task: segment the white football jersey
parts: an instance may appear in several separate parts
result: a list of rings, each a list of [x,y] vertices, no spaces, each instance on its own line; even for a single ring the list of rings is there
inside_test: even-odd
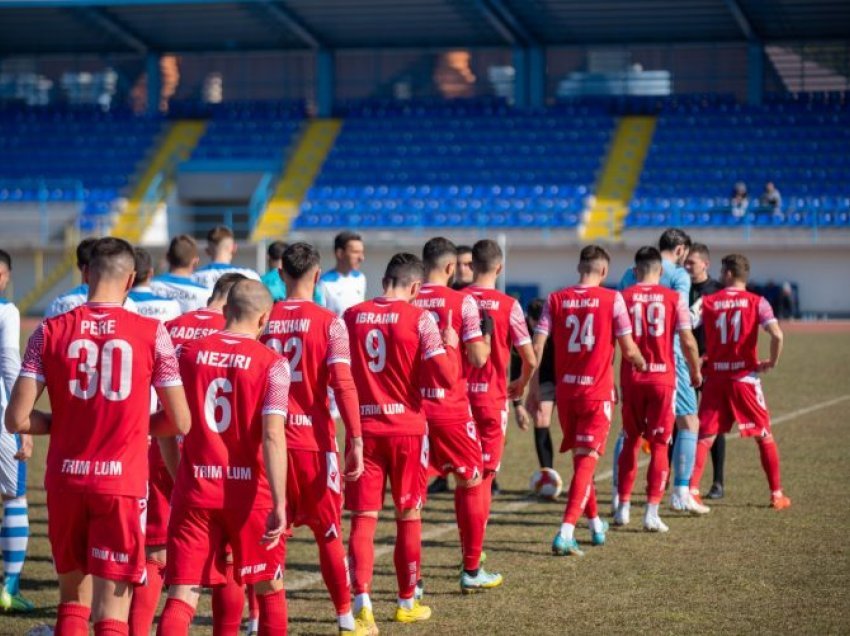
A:
[[[177,300],[167,298],[155,294],[149,286],[145,285],[140,285],[133,288],[129,293],[129,298],[135,302],[139,314],[143,316],[156,319],[165,322],[172,320],[182,314],[181,306]]]
[[[229,273],[238,273],[254,280],[260,280],[260,275],[255,271],[249,268],[241,267],[226,263],[210,263],[195,270],[192,278],[195,282],[200,284],[211,290],[222,275]]]
[[[168,273],[160,275],[153,278],[150,283],[150,288],[153,293],[159,296],[175,300],[179,303],[183,312],[195,311],[206,306],[212,293],[210,289],[188,277],[180,276]]]
[[[87,302],[88,294],[88,285],[82,284],[65,292],[52,301],[45,312],[45,318],[50,318],[67,312]],[[134,313],[138,313],[135,302],[128,297],[125,301],[123,305],[125,309]]]
[[[319,294],[325,307],[340,316],[350,307],[365,300],[366,290],[366,277],[362,272],[355,270],[344,276],[334,269],[323,274],[320,279],[318,285]]]

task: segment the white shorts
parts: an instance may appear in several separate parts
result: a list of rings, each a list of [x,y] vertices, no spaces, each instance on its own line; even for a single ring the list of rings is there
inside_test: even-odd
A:
[[[10,433],[0,424],[0,494],[6,497],[16,498],[24,496],[26,492],[27,464],[14,458],[20,447],[20,435]],[[0,408],[0,423],[5,412]]]

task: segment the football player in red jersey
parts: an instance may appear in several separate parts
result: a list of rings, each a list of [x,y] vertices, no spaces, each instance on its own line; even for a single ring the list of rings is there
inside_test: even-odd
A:
[[[237,582],[255,584],[260,607],[259,634],[286,634],[286,601],[283,587],[286,469],[286,442],[284,433],[290,373],[288,361],[257,341],[268,319],[272,304],[271,296],[260,281],[245,280],[237,282],[230,291],[224,311],[226,322],[224,330],[182,345],[179,361],[193,423],[184,440],[172,496],[172,508],[168,531],[166,582],[169,586],[168,599],[158,627],[159,636],[187,635],[200,594],[199,586],[211,587],[226,583],[225,545],[231,546]]]
[[[706,360],[704,365],[705,383],[699,411],[700,425],[700,438],[697,449],[697,458],[691,483],[692,492],[697,496],[705,462],[717,433],[728,433],[736,422],[742,437],[756,437],[763,468],[767,477],[771,494],[771,506],[777,510],[789,507],[792,501],[782,492],[779,455],[771,429],[771,422],[758,374],[767,372],[777,365],[783,346],[783,333],[767,299],[745,290],[751,268],[748,259],[741,254],[731,254],[722,258],[721,281],[725,286],[723,290],[702,298],[700,314],[705,336]],[[758,331],[760,325],[770,336],[770,358],[760,362],[758,355]]]
[[[423,259],[426,271],[426,280],[412,304],[431,313],[439,327],[451,326],[459,334],[464,350],[450,348],[447,353],[455,357],[458,375],[452,387],[445,390],[429,377],[422,389],[424,411],[428,422],[429,449],[432,466],[442,474],[453,471],[456,480],[455,509],[463,556],[463,566],[460,581],[461,591],[465,593],[497,587],[502,583],[502,575],[488,572],[479,567],[487,519],[482,481],[483,455],[467,394],[466,365],[479,368],[486,364],[490,352],[489,321],[485,321],[488,333],[482,333],[482,321],[475,298],[464,291],[455,291],[448,286],[454,276],[457,260],[457,247],[448,239],[437,237],[428,241],[423,248]]]
[[[48,532],[60,589],[56,633],[65,636],[87,635],[90,614],[97,634],[128,634],[127,623],[133,587],[145,581],[144,520],[147,471],[148,434],[170,436],[188,431],[190,420],[173,346],[162,323],[129,312],[121,306],[134,280],[134,249],[124,240],[107,237],[96,242],[83,276],[89,286],[88,303],[43,322],[30,338],[19,378],[6,413],[6,427],[13,432],[50,435],[45,480],[49,520]],[[37,412],[33,407],[45,387],[51,400],[52,415]],[[165,411],[150,418],[150,386],[154,386]]]
[[[480,368],[470,368],[468,378],[468,394],[483,449],[485,505],[489,517],[493,484],[500,467],[508,421],[508,401],[521,399],[537,363],[522,308],[516,299],[497,290],[496,282],[503,269],[503,252],[495,241],[485,239],[475,243],[473,247],[474,283],[464,290],[474,296],[481,311],[486,311],[492,319],[491,351],[487,363]],[[518,351],[522,362],[520,376],[508,384],[507,380],[510,363],[511,345]]]
[[[534,349],[540,355],[550,334],[554,340],[556,379],[556,403],[564,436],[560,451],[573,450],[574,471],[562,525],[552,544],[553,554],[584,556],[574,537],[575,524],[584,511],[589,520],[593,545],[604,545],[607,524],[599,518],[593,476],[598,459],[604,451],[610,427],[615,394],[613,374],[615,342],[619,343],[625,363],[633,364],[639,372],[645,370],[646,363],[631,335],[632,329],[625,303],[620,293],[601,286],[609,272],[610,257],[604,247],[589,245],[582,249],[578,266],[579,284],[551,293],[535,330]]]
[[[647,475],[647,503],[643,523],[645,531],[667,532],[668,528],[659,517],[659,504],[663,496],[669,469],[668,447],[673,433],[676,380],[674,349],[675,334],[679,335],[683,353],[688,365],[692,386],[697,387],[702,383],[699,357],[688,304],[680,294],[660,284],[662,269],[662,255],[655,247],[641,247],[635,255],[635,275],[638,282],[622,292],[633,325],[633,338],[647,363],[646,372],[636,372],[632,365],[621,364],[621,380],[624,446],[619,458],[619,503],[614,518],[615,525],[627,525],[630,520],[630,500],[637,473],[637,459],[642,437],[649,442],[651,457]]]
[[[318,251],[311,245],[299,241],[287,247],[282,256],[281,274],[286,287],[286,299],[275,303],[261,341],[289,359],[291,371],[289,406],[286,427],[289,472],[287,478],[287,521],[294,526],[306,525],[311,529],[318,545],[320,567],[324,581],[335,607],[340,634],[357,634],[358,630],[351,608],[351,594],[342,535],[342,482],[335,424],[329,409],[328,386],[333,389],[337,406],[345,426],[347,448],[344,479],[355,482],[363,472],[363,444],[358,398],[351,371],[348,331],[344,322],[332,312],[313,302],[315,288],[320,272]]]
[[[150,473],[145,535],[147,580],[145,586],[138,587],[134,592],[129,618],[130,636],[148,636],[160,598],[166,558],[167,528],[173,479],[179,459],[179,451],[176,438],[160,438],[159,443],[151,443],[149,450],[149,467]],[[224,327],[225,321],[222,310],[231,287],[238,281],[247,278],[241,274],[230,273],[222,276],[216,283],[207,306],[184,314],[166,323],[166,328],[176,349],[189,341],[201,338],[218,331]],[[216,624],[240,626],[245,592],[234,580],[231,566],[228,571],[228,585],[213,588],[213,617]],[[163,460],[163,449],[168,461]]]
[[[379,511],[383,505],[385,484],[388,478],[396,511],[397,534],[394,560],[398,584],[398,605],[394,620],[405,623],[430,619],[431,610],[414,599],[421,558],[421,510],[425,493],[425,480],[428,463],[428,442],[420,386],[449,389],[458,381],[457,356],[448,356],[445,348],[456,349],[459,343],[457,332],[449,324],[441,334],[431,314],[410,304],[419,292],[424,275],[424,263],[415,255],[402,253],[391,257],[383,279],[384,295],[349,308],[343,316],[349,332],[353,374],[359,397],[364,444],[364,473],[359,479],[346,485],[345,507],[353,513],[349,549],[356,615],[372,634],[377,633],[370,597],[374,560],[374,539]]]

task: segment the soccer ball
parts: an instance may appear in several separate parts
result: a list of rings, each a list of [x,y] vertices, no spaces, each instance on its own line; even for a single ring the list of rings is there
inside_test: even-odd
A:
[[[542,468],[541,470],[535,471],[531,477],[529,487],[531,493],[543,499],[554,500],[560,495],[563,489],[563,482],[560,476],[554,469],[548,468]]]

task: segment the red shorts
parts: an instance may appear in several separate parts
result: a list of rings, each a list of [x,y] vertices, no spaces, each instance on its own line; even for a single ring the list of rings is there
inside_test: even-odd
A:
[[[483,461],[482,448],[478,436],[475,421],[470,418],[465,418],[454,422],[429,423],[429,430],[430,458],[431,466],[442,474],[453,472],[462,479],[470,480],[483,474]]]
[[[754,374],[743,378],[735,379],[713,376],[707,377],[703,386],[701,402],[699,407],[700,437],[707,437],[730,432],[736,422],[742,437],[763,437],[771,434],[770,417],[762,390],[760,379]]]
[[[339,457],[338,453],[292,449],[288,449],[287,499],[287,521],[290,526],[308,526],[319,531],[325,536],[341,536],[342,492],[342,481],[339,468]]]
[[[73,492],[47,492],[48,532],[55,568],[60,575],[76,570],[109,580],[140,584],[145,580],[145,544],[144,533],[146,501],[137,497]]]
[[[364,436],[364,472],[357,481],[345,483],[345,508],[350,511],[380,511],[383,506],[385,486],[388,477],[395,507],[400,510],[420,509],[424,505],[427,467],[429,462],[429,448],[427,436],[411,435],[407,436]]]
[[[151,464],[147,510],[147,520],[145,532],[146,546],[164,546],[167,542],[167,530],[170,511],[170,499],[173,488],[173,481],[164,464],[160,460],[160,465]]]
[[[589,448],[601,455],[604,453],[611,424],[613,405],[612,401],[574,399],[570,400],[556,400],[559,419],[563,432],[563,438],[560,448],[560,452],[566,452],[575,448]]]
[[[214,509],[177,505],[172,508],[169,529],[165,580],[168,585],[198,585],[209,587],[225,584],[226,544],[232,548],[235,580],[243,584],[250,584],[282,578],[285,559],[285,544],[283,540],[270,550],[260,542],[265,530],[270,509]]]
[[[642,436],[649,442],[663,444],[668,444],[672,436],[675,420],[675,387],[656,384],[633,383],[622,387],[622,402],[623,430],[628,437],[636,438]]]
[[[506,406],[502,409],[490,407],[479,407],[473,406],[472,411],[474,419],[478,429],[483,458],[483,464],[485,472],[499,472],[501,460],[504,449],[508,418],[508,411]]]

